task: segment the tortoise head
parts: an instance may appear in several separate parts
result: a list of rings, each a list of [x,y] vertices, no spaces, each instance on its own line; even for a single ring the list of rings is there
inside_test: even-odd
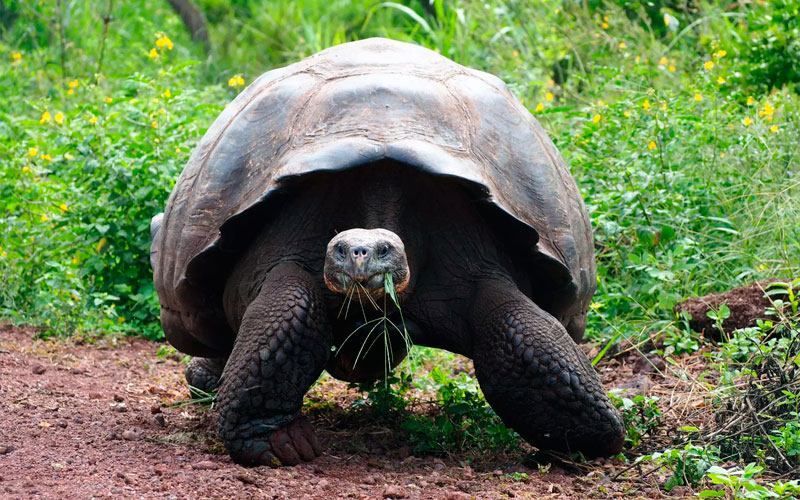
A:
[[[393,283],[396,293],[402,292],[409,283],[410,275],[404,244],[398,235],[386,229],[366,229],[356,228],[341,232],[331,239],[327,247],[324,269],[324,279],[327,286],[333,292],[348,294],[354,289],[368,292],[374,299],[384,296],[386,283]],[[392,280],[388,281],[385,276],[390,273]]]

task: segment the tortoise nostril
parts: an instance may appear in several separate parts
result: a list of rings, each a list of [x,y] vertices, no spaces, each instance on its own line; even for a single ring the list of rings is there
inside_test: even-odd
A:
[[[358,259],[362,259],[366,258],[369,254],[369,249],[365,247],[361,246],[357,247],[354,247],[351,252],[353,258]]]

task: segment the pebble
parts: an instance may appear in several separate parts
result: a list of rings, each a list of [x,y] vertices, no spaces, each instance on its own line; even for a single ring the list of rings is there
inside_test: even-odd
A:
[[[237,479],[243,483],[248,484],[255,484],[257,479],[253,476],[245,472],[240,472],[236,474],[236,479]]]
[[[157,405],[153,405],[150,409],[151,414],[159,414],[162,412],[161,407]]]
[[[208,460],[204,460],[194,464],[193,468],[197,470],[217,470],[220,466],[216,463]]]
[[[46,370],[46,369],[43,365],[39,364],[36,364],[32,369],[32,373],[38,375],[44,374]]]
[[[392,498],[399,499],[406,498],[407,494],[404,488],[396,485],[390,485],[385,488],[382,494],[383,498]]]
[[[0,455],[5,455],[10,453],[15,450],[14,446],[10,445],[0,445]]]
[[[469,496],[465,493],[456,491],[448,491],[445,496],[445,500],[469,500]]]
[[[122,438],[126,440],[134,440],[138,439],[138,435],[135,431],[128,429],[130,430],[125,430],[122,434]]]
[[[114,401],[119,402],[123,402],[124,400],[124,398],[122,396],[118,395],[114,395],[113,397]]]
[[[166,425],[166,420],[164,415],[159,413],[160,414],[155,415],[155,421],[157,425],[161,427],[165,427]]]

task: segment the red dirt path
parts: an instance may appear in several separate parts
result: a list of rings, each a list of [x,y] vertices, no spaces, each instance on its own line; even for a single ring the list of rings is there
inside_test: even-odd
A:
[[[472,468],[465,464],[468,457],[437,458],[408,456],[408,443],[369,441],[369,430],[343,430],[331,427],[332,417],[312,416],[322,443],[329,451],[312,463],[278,469],[241,467],[231,462],[215,436],[213,412],[196,407],[172,408],[173,403],[186,398],[182,363],[173,359],[157,359],[158,343],[128,338],[91,345],[78,345],[72,340],[49,341],[35,340],[32,331],[0,324],[0,498],[74,499],[109,498],[162,499],[243,498],[266,499],[405,498],[412,499],[527,498],[563,500],[587,498],[678,498],[641,485],[631,494],[631,485],[604,479],[620,462],[598,461],[579,471],[567,472],[555,466],[544,472],[519,465],[522,454]],[[347,393],[343,385],[331,381],[318,386],[316,393]],[[361,444],[342,447],[341,441],[355,441]]]

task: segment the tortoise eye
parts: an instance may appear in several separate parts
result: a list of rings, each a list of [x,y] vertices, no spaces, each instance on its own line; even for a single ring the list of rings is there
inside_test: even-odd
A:
[[[344,245],[341,243],[337,243],[334,248],[335,255],[339,258],[344,258],[345,256],[345,252]]]
[[[382,244],[378,246],[376,253],[379,258],[385,258],[389,253],[389,246],[385,244]]]

